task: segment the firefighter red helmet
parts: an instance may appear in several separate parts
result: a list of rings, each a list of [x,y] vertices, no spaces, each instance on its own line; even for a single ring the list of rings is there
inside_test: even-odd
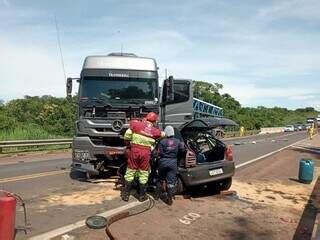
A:
[[[158,118],[158,115],[157,114],[153,112],[149,112],[146,117],[146,120],[150,122],[156,122]]]

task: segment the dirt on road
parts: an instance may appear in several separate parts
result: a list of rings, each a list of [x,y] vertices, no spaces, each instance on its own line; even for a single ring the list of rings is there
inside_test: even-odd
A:
[[[191,197],[186,199],[179,195],[172,206],[168,206],[161,202],[157,203],[155,207],[148,212],[116,222],[110,228],[113,234],[119,239],[137,239],[141,240],[154,239],[311,239],[316,215],[319,208],[320,190],[320,182],[319,178],[320,168],[320,155],[313,152],[294,149],[288,149],[279,153],[237,170],[231,190],[236,193],[228,196],[218,194],[210,195],[208,190],[191,193]],[[314,181],[310,184],[303,184],[297,181],[299,162],[302,157],[314,160],[316,166]],[[73,231],[67,234],[75,239],[107,239],[104,230],[92,230],[85,227]],[[313,140],[302,143],[306,146],[320,149],[320,137],[318,136]]]

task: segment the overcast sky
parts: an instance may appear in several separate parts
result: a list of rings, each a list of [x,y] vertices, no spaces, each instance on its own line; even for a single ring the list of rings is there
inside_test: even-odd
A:
[[[224,85],[224,92],[230,93],[244,106],[278,106],[292,108],[312,106],[320,110],[320,0],[285,0],[267,1],[255,0],[241,1],[237,0],[229,1],[222,0],[174,1],[129,0],[125,1],[112,0],[100,1],[81,0],[73,1],[46,1],[42,0],[26,1],[0,0],[0,99],[8,100],[26,95],[42,95],[65,96],[65,81],[61,65],[54,20],[56,14],[59,27],[66,72],[67,76],[78,77],[85,56],[93,54],[105,54],[121,50],[121,44],[124,52],[132,52],[142,56],[153,57],[158,61],[160,77],[163,78],[165,68],[176,77],[181,77],[220,83]]]

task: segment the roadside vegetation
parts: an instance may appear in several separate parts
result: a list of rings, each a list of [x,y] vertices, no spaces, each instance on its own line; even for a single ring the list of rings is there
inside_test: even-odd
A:
[[[302,123],[306,123],[307,117],[316,117],[318,113],[313,107],[299,108],[300,109],[290,110],[286,108],[282,108],[278,107],[268,108],[261,106],[255,108],[249,107],[242,107],[240,103],[229,94],[219,94],[223,87],[223,85],[218,83],[211,84],[211,83],[200,81],[195,81],[193,85],[194,87],[194,95],[198,98],[216,105],[223,108],[225,117],[229,118],[233,120],[246,129],[250,130],[259,129],[263,127],[279,127],[284,126],[290,124]]]
[[[64,98],[58,98],[50,96],[34,97],[26,96],[22,99],[18,99],[12,100],[0,106],[0,140],[13,140],[36,139],[44,139],[68,137],[73,136],[76,107],[75,98],[70,101]]]
[[[46,95],[41,97],[35,96],[34,97],[26,96],[22,99],[18,99],[12,100],[6,103],[0,102],[0,140],[44,139],[70,137],[74,134],[74,125],[76,109],[76,97],[73,97],[70,101],[65,98],[58,98]],[[268,108],[260,106],[256,108],[244,107],[229,94],[220,94],[223,85],[216,83],[213,84],[196,80],[194,84],[194,91],[195,97],[214,104],[223,108],[225,116],[236,121],[239,125],[243,126],[248,130],[260,129],[262,127],[283,126],[300,122],[305,123],[307,117],[316,117],[317,113],[314,108],[310,107],[293,110],[278,107]]]

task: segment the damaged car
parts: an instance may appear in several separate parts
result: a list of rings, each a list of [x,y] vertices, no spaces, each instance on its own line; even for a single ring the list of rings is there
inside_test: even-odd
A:
[[[175,137],[185,144],[186,151],[182,153],[179,153],[178,160],[178,167],[176,187],[176,194],[182,194],[187,188],[206,185],[208,187],[217,188],[221,191],[230,189],[232,182],[232,177],[235,171],[235,165],[233,159],[232,149],[220,140],[214,137],[211,130],[212,128],[206,123],[199,119],[183,124],[180,128],[175,128]]]

